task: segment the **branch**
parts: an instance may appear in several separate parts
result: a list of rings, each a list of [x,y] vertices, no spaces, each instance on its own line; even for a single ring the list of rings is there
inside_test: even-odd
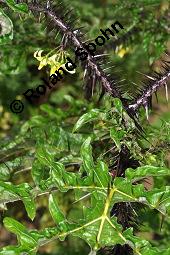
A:
[[[154,92],[155,94],[159,88],[163,86],[165,87],[167,102],[168,100],[168,94],[167,83],[170,78],[170,69],[168,65],[166,64],[164,67],[164,72],[161,74],[159,74],[155,72],[155,74],[153,77],[146,75],[148,81],[144,84],[144,86],[140,91],[139,95],[135,98],[134,102],[128,106],[129,109],[133,109],[135,112],[140,106],[144,106],[147,112],[149,105],[150,107],[150,100]]]
[[[80,40],[78,36],[76,35],[74,31],[72,31],[68,25],[58,17],[56,15],[50,8],[44,8],[34,4],[28,4],[30,10],[33,11],[42,12],[50,17],[50,18],[59,29],[73,44],[75,48],[81,48],[85,51],[87,51],[83,44]],[[94,71],[99,81],[101,81],[102,84],[106,91],[112,95],[112,96],[117,97],[121,99],[121,96],[119,92],[116,88],[113,88],[113,84],[107,76],[107,74],[103,72],[103,71],[96,62],[93,57],[89,54],[87,59],[88,65],[91,69],[93,71]]]

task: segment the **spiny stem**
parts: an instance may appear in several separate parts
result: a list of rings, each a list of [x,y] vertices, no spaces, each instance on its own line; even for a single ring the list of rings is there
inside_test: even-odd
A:
[[[57,17],[53,11],[49,9],[45,9],[36,5],[30,4],[28,5],[29,9],[33,11],[43,12],[50,17],[52,21],[53,21],[63,34],[67,35],[69,39],[73,44],[75,48],[81,48],[85,51],[87,51],[84,46],[83,44],[75,33],[69,29],[69,27],[58,17]],[[109,79],[105,73],[99,66],[96,62],[94,58],[89,54],[87,59],[88,65],[95,73],[99,81],[101,81],[101,82],[103,86],[106,90],[109,93],[113,96],[118,98],[121,99],[121,96],[118,90],[117,89],[112,87],[112,84]]]
[[[152,95],[154,93],[161,87],[163,86],[167,86],[166,84],[167,82],[170,78],[170,69],[166,74],[160,77],[161,78],[154,82],[151,86],[147,86],[149,87],[143,91],[142,95],[139,96],[134,103],[129,105],[128,107],[129,109],[133,109],[135,112],[141,105],[145,105],[144,106],[148,104],[148,100]],[[167,97],[167,87],[165,87],[166,91],[166,99]]]

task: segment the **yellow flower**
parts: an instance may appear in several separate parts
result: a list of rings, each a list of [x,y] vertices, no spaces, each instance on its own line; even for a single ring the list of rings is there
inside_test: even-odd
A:
[[[57,60],[58,55],[56,54],[52,55],[52,56],[48,58],[48,61],[49,65],[54,64],[52,63],[57,63],[56,58]]]
[[[38,69],[39,71],[41,69],[48,64],[46,59],[44,58],[43,57],[42,61],[41,61],[39,66]]]
[[[73,74],[75,73],[75,69],[72,71],[68,71],[66,67],[65,68],[65,64],[61,64],[59,63],[56,65],[51,66],[50,75],[54,74],[55,72],[56,71],[60,68],[62,68],[68,72],[68,73]],[[61,75],[63,74],[62,70],[59,71]]]
[[[46,56],[42,57],[41,55],[43,51],[44,50],[39,50],[41,51],[37,51],[34,53],[34,57],[39,61],[40,61],[40,66],[39,64],[38,70],[42,69],[42,68],[48,64],[47,59],[47,57]]]
[[[75,69],[72,71],[68,71],[65,66],[66,60],[66,56],[69,54],[61,49],[56,52],[58,53],[56,53],[49,57],[49,56],[51,53],[51,52],[44,56],[42,56],[42,54],[43,50],[36,51],[34,54],[34,56],[40,63],[38,69],[39,70],[45,66],[49,65],[51,67],[50,71],[50,75],[54,74],[55,72],[56,71],[61,67],[68,72],[72,74],[75,73]],[[63,74],[62,70],[61,69],[60,73]]]
[[[52,65],[51,66],[50,75],[54,74],[56,70],[57,70],[63,65],[56,64],[58,65],[54,64]],[[62,71],[59,72],[62,74]]]
[[[123,58],[125,54],[127,54],[130,50],[130,48],[129,47],[123,48],[123,45],[121,45],[117,47],[115,52],[116,52],[117,55],[121,58]]]

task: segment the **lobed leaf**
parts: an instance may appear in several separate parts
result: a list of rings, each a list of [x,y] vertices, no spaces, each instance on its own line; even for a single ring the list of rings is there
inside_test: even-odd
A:
[[[165,167],[158,167],[147,165],[139,167],[136,169],[128,168],[126,171],[126,177],[131,180],[134,181],[140,180],[141,178],[145,178],[149,176],[166,176],[170,175],[170,169]]]
[[[22,247],[23,248],[27,250],[32,249],[34,249],[37,245],[37,241],[31,236],[26,228],[22,224],[15,220],[11,218],[7,217],[3,220],[3,221],[6,228],[11,232],[17,235],[17,236],[19,243]]]
[[[58,204],[57,203],[56,198],[54,198],[54,194],[50,194],[49,199],[49,210],[53,219],[61,231],[67,231],[68,229],[67,222],[64,216],[64,215],[59,208]]]
[[[10,202],[10,198],[14,198],[19,199],[20,197],[23,202],[28,215],[32,220],[34,219],[36,211],[35,205],[32,194],[31,193],[31,187],[29,184],[25,183],[18,185],[13,185],[12,183],[8,182],[4,182],[0,181],[0,191],[1,197],[0,201],[1,203],[6,202],[4,203]]]
[[[85,124],[95,120],[99,120],[104,118],[105,117],[105,113],[98,109],[92,109],[92,110],[87,113],[86,113],[80,117],[76,124],[75,125],[73,129],[73,132],[75,132],[79,129]]]

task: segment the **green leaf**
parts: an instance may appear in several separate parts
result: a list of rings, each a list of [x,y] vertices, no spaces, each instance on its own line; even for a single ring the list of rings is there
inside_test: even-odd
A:
[[[0,180],[3,181],[8,181],[10,178],[10,169],[9,169],[4,165],[0,165]]]
[[[63,191],[63,192],[69,190],[67,189],[72,189],[77,186],[79,182],[77,178],[79,177],[75,175],[77,174],[71,173],[69,173],[65,171],[65,168],[63,164],[59,163],[56,163],[52,165],[52,177],[55,183],[60,190]]]
[[[73,235],[78,236],[83,239],[89,244],[92,249],[97,250],[101,248],[101,247],[114,245],[118,243],[120,244],[124,244],[126,240],[123,236],[122,231],[122,226],[117,223],[117,219],[114,217],[110,218],[111,201],[114,194],[114,190],[110,190],[107,197],[107,192],[104,196],[103,192],[102,194],[95,192],[94,191],[91,197],[91,206],[88,208],[84,208],[84,218],[80,221],[79,222],[81,223],[81,227],[77,228],[78,229],[74,231]]]
[[[144,240],[143,240],[139,237],[133,235],[133,230],[131,227],[123,232],[124,235],[127,240],[127,244],[133,249],[134,253],[134,255],[169,255],[170,249],[164,250],[160,250],[157,248],[152,246],[148,241]]]
[[[144,203],[150,207],[152,209],[156,209],[164,215],[168,214],[169,216],[170,212],[170,186],[165,186],[167,187],[161,187],[163,188],[159,189],[156,188],[150,191],[146,192],[142,198]]]
[[[116,109],[116,110],[120,115],[121,116],[122,116],[123,110],[123,108],[121,100],[118,98],[114,98],[114,105]]]
[[[54,194],[50,194],[49,199],[49,207],[50,213],[52,217],[55,222],[59,227],[60,230],[62,231],[66,231],[68,230],[67,223],[67,222],[64,215],[59,208],[56,198],[54,198]]]
[[[38,242],[34,239],[23,225],[17,221],[11,218],[7,217],[3,219],[3,221],[6,228],[11,232],[17,235],[18,239],[19,242],[22,247],[28,250],[36,247],[37,243]]]
[[[29,217],[33,220],[35,216],[36,210],[34,201],[30,192],[31,191],[31,187],[29,184],[25,183],[18,185],[13,185],[12,183],[8,182],[1,182],[0,180],[0,188],[1,200],[0,198],[1,203],[2,203],[4,199],[9,197],[9,203],[10,201],[11,194],[13,198],[21,198],[21,199],[23,202],[26,210]],[[8,202],[8,199],[7,201],[4,202]]]
[[[90,144],[91,140],[90,136],[89,138],[87,138],[84,142],[81,147],[81,157],[83,161],[83,166],[85,171],[86,171],[90,178],[92,178],[93,177],[94,165],[92,154],[92,148]]]
[[[164,215],[166,215],[170,213],[170,187],[168,186],[161,189],[154,189],[150,191],[146,191],[144,188],[143,184],[132,185],[131,181],[126,178],[118,177],[116,177],[114,181],[114,186],[115,192],[112,203],[125,202],[138,202],[146,205],[152,209],[156,209]]]
[[[26,250],[23,251],[22,247],[11,246],[7,246],[2,249],[0,249],[0,255],[22,255],[22,254],[24,255],[24,251]],[[31,255],[35,254],[37,253],[28,253]]]
[[[53,161],[54,163],[54,156],[50,153],[51,152],[47,150],[47,148],[39,146],[37,150],[36,151],[36,155],[38,159],[40,162],[41,163],[47,165],[48,167],[50,163],[51,164]]]
[[[133,185],[132,184],[130,181],[125,178],[121,177],[116,177],[114,180],[113,186],[115,190],[115,193],[113,199],[113,203],[122,202],[137,202],[139,201],[142,196],[143,198],[144,192],[144,188],[143,184]]]
[[[158,167],[147,165],[146,166],[142,166],[137,168],[137,169],[128,168],[126,171],[126,177],[131,180],[136,181],[142,178],[145,178],[149,176],[166,176],[170,175],[170,169],[165,167]]]
[[[108,187],[108,183],[109,184],[111,180],[111,176],[109,175],[109,171],[107,165],[103,162],[101,161],[100,160],[94,170],[94,181],[96,185],[100,187],[100,186],[103,187]]]
[[[41,185],[41,181],[43,180],[44,174],[43,164],[40,163],[39,160],[35,160],[33,163],[31,171],[32,177],[36,185],[39,186]]]
[[[46,124],[48,123],[48,119],[47,119],[42,116],[41,116],[37,115],[39,116],[34,116],[29,120],[24,123],[21,128],[21,132],[22,134],[26,134],[30,128],[38,128],[39,126],[41,127]]]
[[[61,212],[59,208],[57,202],[55,197],[54,199],[54,194],[50,194],[49,199],[49,209],[52,217],[56,224],[58,224],[63,221],[65,220],[65,218],[63,214]]]
[[[73,132],[77,131],[79,129],[85,124],[95,120],[99,120],[104,118],[105,116],[105,114],[98,109],[92,109],[91,111],[81,116],[80,118],[75,125],[73,129]]]
[[[9,43],[13,38],[13,24],[9,17],[5,14],[1,8],[0,9],[0,28],[1,26],[0,33],[0,45],[3,44]]]
[[[117,130],[113,128],[111,128],[110,131],[110,136],[115,143],[115,144],[119,150],[120,152],[121,148],[121,140],[124,136],[125,135],[125,131],[121,130]]]
[[[29,184],[25,183],[18,185],[17,188],[17,192],[21,197],[23,202],[25,206],[25,208],[30,219],[33,220],[35,218],[36,212],[36,208],[34,200],[30,192],[32,188],[31,187]]]
[[[13,10],[18,12],[27,13],[28,13],[28,7],[26,3],[20,3],[16,4],[15,0],[6,0],[7,5]]]

